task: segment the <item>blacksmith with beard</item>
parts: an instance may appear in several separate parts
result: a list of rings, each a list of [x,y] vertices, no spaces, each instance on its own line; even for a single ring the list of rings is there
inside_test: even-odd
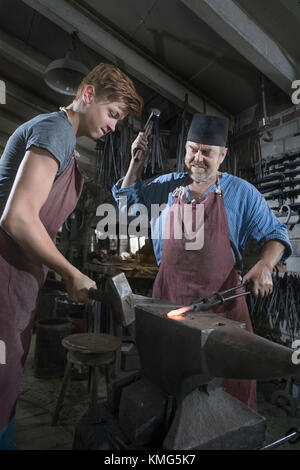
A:
[[[161,176],[146,184],[142,183],[141,176],[148,149],[148,141],[144,134],[140,133],[132,145],[132,158],[126,176],[113,187],[113,194],[120,207],[123,195],[127,197],[127,207],[134,213],[136,203],[144,204],[151,215],[151,204],[166,204],[158,217],[150,217],[153,245],[159,269],[153,288],[153,298],[168,299],[176,304],[188,305],[201,297],[206,297],[217,291],[222,291],[242,283],[247,284],[253,295],[263,297],[271,294],[273,287],[272,276],[273,268],[292,254],[286,226],[280,223],[270,209],[263,197],[253,185],[240,178],[218,170],[226,156],[229,122],[227,118],[200,114],[194,114],[187,138],[185,159],[186,173],[172,173]],[[174,235],[171,213],[189,214],[185,217],[194,217],[200,204],[204,207],[204,244],[197,249],[190,249],[184,235],[178,240]],[[220,305],[209,312],[245,323],[248,331],[253,331],[245,297],[240,297]],[[222,381],[225,390],[251,408],[256,409],[256,381],[227,379]],[[259,261],[246,273],[242,273],[242,254],[248,241],[255,241],[261,249]],[[137,161],[133,158],[138,149],[143,150],[143,157]],[[182,224],[187,226],[190,220],[185,220],[183,215]]]

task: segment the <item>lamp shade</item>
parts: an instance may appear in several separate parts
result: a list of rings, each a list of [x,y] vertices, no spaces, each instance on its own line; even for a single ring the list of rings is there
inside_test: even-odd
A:
[[[88,68],[84,65],[74,58],[72,58],[72,51],[68,51],[65,58],[55,60],[50,63],[46,69],[44,76],[44,79],[47,85],[52,89],[62,94],[67,95],[75,96],[79,85],[82,80],[89,72]]]

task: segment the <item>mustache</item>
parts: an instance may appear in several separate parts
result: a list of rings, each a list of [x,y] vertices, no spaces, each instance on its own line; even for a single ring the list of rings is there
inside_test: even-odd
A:
[[[192,167],[192,165],[196,166],[200,168],[207,168],[207,166],[203,164],[200,164],[194,161],[193,160],[190,164]]]

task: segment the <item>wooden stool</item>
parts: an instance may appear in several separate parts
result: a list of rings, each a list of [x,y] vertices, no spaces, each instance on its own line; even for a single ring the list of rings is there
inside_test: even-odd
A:
[[[51,425],[55,426],[57,422],[60,410],[62,406],[68,384],[71,378],[72,366],[76,364],[83,366],[89,366],[91,373],[91,392],[90,407],[95,406],[97,402],[98,390],[98,367],[104,367],[105,373],[106,387],[109,384],[111,375],[116,363],[116,353],[121,347],[122,343],[120,339],[112,335],[96,333],[83,333],[68,336],[62,339],[62,345],[68,350],[67,357],[67,364],[65,370],[60,392],[53,416]]]

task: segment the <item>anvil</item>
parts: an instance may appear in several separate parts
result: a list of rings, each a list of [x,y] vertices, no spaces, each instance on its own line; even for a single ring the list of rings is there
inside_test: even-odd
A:
[[[140,355],[141,371],[143,375],[157,385],[166,393],[175,397],[180,401],[189,393],[217,377],[224,378],[270,380],[299,373],[299,366],[293,364],[292,357],[294,350],[278,344],[252,333],[246,331],[244,324],[210,313],[191,313],[170,318],[166,314],[180,306],[168,305],[159,300],[156,305],[154,299],[152,303],[137,305],[135,309],[136,315],[136,344]]]
[[[299,367],[293,363],[294,350],[272,342],[255,334],[247,332],[244,324],[210,313],[184,310],[184,314],[168,317],[168,313],[183,306],[163,300],[134,296],[122,278],[118,278],[119,285],[114,278],[111,295],[115,300],[118,321],[127,327],[135,325],[135,340],[139,353],[141,365],[141,373],[123,380],[118,378],[114,387],[109,387],[109,403],[114,403],[114,410],[118,409],[118,418],[111,416],[110,435],[114,433],[130,448],[136,449],[159,448],[171,450],[185,450],[204,449],[208,450],[247,449],[258,449],[264,444],[266,419],[226,392],[219,385],[222,378],[270,380],[279,377],[285,377],[298,374]],[[103,434],[107,432],[108,425],[106,420]],[[106,416],[107,410],[100,410]]]

